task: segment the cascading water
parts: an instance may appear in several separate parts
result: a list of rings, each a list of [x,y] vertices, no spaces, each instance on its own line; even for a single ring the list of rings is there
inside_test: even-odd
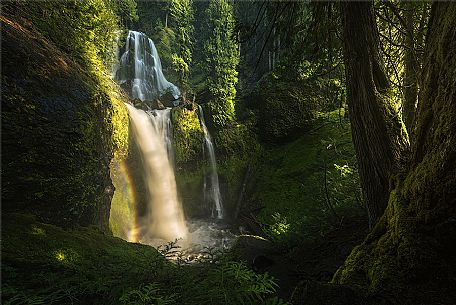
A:
[[[170,110],[153,111],[147,112],[139,110],[128,104],[127,104],[135,138],[143,161],[143,171],[149,198],[146,217],[140,221],[145,229],[142,229],[139,238],[141,242],[151,243],[151,239],[161,239],[166,241],[170,241],[180,238],[185,239],[187,236],[187,230],[181,205],[178,199],[175,178],[169,157],[168,151],[169,135],[169,126],[168,122],[170,114]]]
[[[204,190],[205,198],[208,198],[213,204],[212,213],[212,217],[215,217],[219,219],[223,219],[224,215],[218,177],[217,168],[214,149],[211,137],[205,123],[204,114],[201,106],[198,106],[199,108],[201,126],[203,130],[204,140],[203,147],[203,151],[207,151],[209,155],[210,166],[209,185],[205,179],[204,184]]]
[[[179,99],[180,91],[176,86],[168,81],[163,74],[161,62],[156,48],[154,42],[143,33],[135,31],[129,31],[127,37],[125,50],[120,59],[120,65],[116,75],[116,79],[119,84],[130,92],[133,99],[137,98],[143,101],[151,101],[159,97],[163,94],[168,91],[172,94],[175,99]]]
[[[180,238],[184,240],[179,244],[188,246],[187,253],[202,255],[206,248],[225,248],[233,242],[234,237],[222,224],[204,220],[191,220],[185,221],[182,206],[178,198],[174,170],[174,157],[171,121],[170,117],[171,109],[142,111],[127,103],[130,118],[132,134],[137,144],[141,161],[135,159],[135,169],[129,169],[129,164],[121,163],[116,167],[124,179],[117,180],[120,190],[129,189],[127,198],[120,196],[124,205],[128,207],[129,221],[116,221],[117,226],[122,226],[119,231],[128,233],[121,236],[131,241],[139,242],[156,246]],[[143,101],[145,105],[169,92],[173,95],[174,99],[178,99],[180,95],[179,89],[174,85],[166,80],[162,70],[160,59],[154,44],[145,34],[134,31],[129,31],[124,52],[121,57],[115,79],[130,95],[132,99],[137,98]],[[205,146],[208,152],[211,165],[211,171],[209,187],[205,191],[212,200],[214,217],[223,218],[223,212],[212,140],[206,127],[203,114],[200,107],[201,123],[204,132]],[[138,170],[145,185],[137,188],[131,174]],[[125,216],[121,207],[117,207],[117,217]],[[137,196],[136,191],[142,193]]]

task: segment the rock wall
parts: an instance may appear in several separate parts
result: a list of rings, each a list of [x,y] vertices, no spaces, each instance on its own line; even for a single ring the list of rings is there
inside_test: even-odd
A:
[[[62,52],[27,21],[3,15],[1,17],[2,29],[2,210],[28,212],[38,215],[45,221],[60,225],[85,225],[96,224],[107,231],[111,198],[114,190],[109,173],[109,163],[113,155],[113,121],[121,126],[129,121],[125,115],[113,108],[109,94],[94,78],[87,73],[66,54]]]

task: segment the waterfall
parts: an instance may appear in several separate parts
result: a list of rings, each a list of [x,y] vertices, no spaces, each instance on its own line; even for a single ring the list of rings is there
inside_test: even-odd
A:
[[[178,198],[174,168],[174,156],[171,117],[171,107],[161,110],[143,111],[127,103],[130,119],[130,132],[137,145],[139,158],[130,163],[122,159],[116,168],[116,192],[120,192],[111,219],[117,226],[117,234],[130,241],[157,246],[176,239],[182,238],[181,246],[189,247],[186,253],[203,253],[206,248],[225,248],[234,241],[234,236],[219,222],[203,220],[185,220],[182,205]],[[159,56],[153,42],[145,34],[129,30],[124,54],[120,58],[118,69],[115,73],[115,79],[129,94],[132,99],[139,99],[146,102],[159,98],[162,102],[166,98],[173,103],[180,95],[179,89],[164,77]],[[224,218],[214,151],[212,141],[205,124],[203,111],[200,107],[200,120],[204,135],[204,150],[208,152],[210,164],[210,174],[205,182],[204,193],[211,205],[213,217],[219,219]]]
[[[170,159],[170,131],[169,129],[170,109],[155,111],[147,111],[139,110],[126,103],[128,109],[135,139],[139,149],[143,162],[143,169],[145,182],[149,200],[147,204],[147,213],[144,219],[140,219],[140,224],[144,227],[141,231],[139,238],[140,242],[149,242],[154,239],[161,239],[167,241],[171,241],[177,238],[186,238],[188,233],[184,218],[182,207],[178,199],[174,173]]]
[[[204,114],[201,106],[197,106],[199,107],[201,127],[202,127],[204,136],[203,151],[207,151],[209,155],[210,167],[210,182],[208,187],[206,179],[204,182],[204,192],[205,198],[209,198],[209,199],[213,204],[212,213],[212,217],[215,217],[219,219],[223,219],[224,215],[219,184],[215,154],[213,145],[211,137],[205,123]],[[214,209],[215,208],[216,215],[215,216]]]
[[[142,101],[151,101],[161,96],[167,92],[169,92],[173,95],[174,99],[178,99],[180,95],[179,89],[165,78],[162,69],[161,61],[156,48],[154,42],[143,33],[130,30],[127,35],[125,51],[120,58],[120,65],[116,75],[116,79],[119,84],[130,92],[132,99],[138,98]]]

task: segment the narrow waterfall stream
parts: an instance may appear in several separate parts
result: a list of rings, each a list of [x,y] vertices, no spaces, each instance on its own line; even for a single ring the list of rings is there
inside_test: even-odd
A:
[[[174,170],[174,153],[172,133],[171,108],[160,110],[144,110],[136,108],[129,104],[125,104],[129,112],[132,136],[137,145],[140,159],[136,164],[135,170],[140,173],[145,187],[139,203],[134,196],[128,194],[125,203],[133,210],[128,221],[118,221],[119,225],[123,226],[121,231],[129,233],[119,237],[129,240],[156,246],[162,245],[176,240],[180,240],[178,244],[188,256],[199,256],[208,249],[222,249],[228,247],[234,240],[234,236],[220,221],[197,219],[185,219],[182,204],[179,199]],[[146,104],[170,92],[177,102],[181,92],[175,85],[167,81],[163,73],[160,58],[152,40],[142,33],[134,31],[129,31],[125,46],[125,50],[121,57],[115,79],[129,94],[132,99],[139,99]],[[211,213],[213,218],[223,219],[224,215],[219,184],[213,143],[205,123],[203,111],[200,106],[200,120],[204,136],[204,150],[208,153],[210,165],[210,172],[204,188],[205,197],[211,202]],[[128,181],[128,185],[124,184],[119,189],[132,189],[136,188],[131,178],[127,172],[124,181]],[[123,170],[126,166],[118,166]]]
[[[223,219],[224,215],[221,196],[215,154],[212,139],[208,130],[205,123],[203,108],[199,105],[199,109],[201,126],[203,130],[204,139],[203,148],[203,152],[208,152],[209,156],[210,165],[209,182],[209,186],[205,178],[204,185],[204,190],[205,198],[209,200],[212,204],[212,212],[211,210],[212,217],[219,219]]]

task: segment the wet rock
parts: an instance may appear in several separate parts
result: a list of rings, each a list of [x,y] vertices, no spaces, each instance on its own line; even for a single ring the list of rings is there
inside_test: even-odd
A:
[[[166,108],[162,102],[158,99],[153,100],[155,101],[150,102],[151,108],[154,109],[161,110],[166,109]]]
[[[162,101],[163,105],[167,107],[174,107],[175,105],[175,101],[177,101],[177,100],[169,90],[164,93],[164,94],[160,96],[160,101]]]

